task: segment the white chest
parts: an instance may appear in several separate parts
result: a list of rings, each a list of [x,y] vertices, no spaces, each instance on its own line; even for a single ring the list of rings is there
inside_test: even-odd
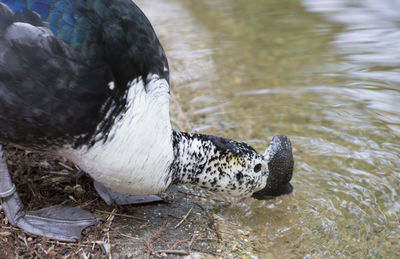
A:
[[[85,147],[79,149],[65,148],[59,152],[75,163],[96,180],[116,191],[134,195],[143,195],[154,194],[164,190],[168,187],[171,181],[168,177],[169,169],[173,159],[172,132],[169,115],[169,86],[166,80],[154,78],[148,84],[145,91],[142,81],[137,81],[130,87],[127,98],[127,110],[117,121],[111,129],[108,140],[104,143],[100,142],[89,148]]]

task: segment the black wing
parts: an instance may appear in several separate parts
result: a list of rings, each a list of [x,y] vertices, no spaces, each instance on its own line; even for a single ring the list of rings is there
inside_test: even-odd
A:
[[[110,80],[110,73],[104,66],[88,67],[72,52],[68,46],[56,38],[50,30],[33,11],[31,16],[27,16],[22,20],[3,4],[0,3],[0,140],[13,142],[17,144],[29,145],[72,144],[78,145],[89,141],[96,133],[96,128],[104,116],[104,107],[112,92],[108,89],[107,84]]]

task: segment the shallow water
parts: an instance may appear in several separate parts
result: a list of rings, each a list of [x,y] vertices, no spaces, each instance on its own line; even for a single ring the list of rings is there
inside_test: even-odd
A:
[[[317,257],[400,258],[400,33],[400,2],[396,0],[209,0],[183,0],[165,1],[137,1],[155,26],[167,53],[170,62],[173,91],[181,102],[182,111],[191,120],[180,126],[185,129],[223,136],[248,142],[261,152],[265,149],[273,135],[284,134],[289,136],[294,147],[295,165],[293,184],[295,188],[293,194],[268,201],[258,201],[251,199],[237,200],[228,206],[222,206],[215,212],[225,230],[237,238],[238,247],[246,246],[246,255],[262,258]],[[232,255],[242,255],[238,248],[232,248]]]

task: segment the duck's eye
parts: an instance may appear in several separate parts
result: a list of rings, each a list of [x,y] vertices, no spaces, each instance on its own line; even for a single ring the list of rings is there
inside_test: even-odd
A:
[[[254,171],[255,173],[259,172],[261,170],[262,166],[260,163],[256,165],[255,164]]]

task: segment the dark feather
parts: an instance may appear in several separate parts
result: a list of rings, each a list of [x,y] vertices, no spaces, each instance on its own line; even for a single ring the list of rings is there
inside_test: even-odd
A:
[[[169,80],[167,59],[150,23],[137,6],[129,0],[117,0],[113,1],[103,0],[0,0],[0,140],[32,145],[71,144],[77,146],[83,144],[92,144],[99,133],[105,140],[115,119],[125,109],[128,82],[140,77],[146,80],[148,74],[156,74]],[[116,87],[112,92],[106,85],[113,80]],[[104,121],[106,113],[111,115]]]
[[[47,144],[55,142],[72,143],[79,141],[76,137],[83,138],[91,136],[98,123],[102,120],[100,111],[103,104],[110,95],[107,91],[106,68],[102,67],[93,68],[82,64],[76,56],[45,27],[35,27],[31,25],[22,23],[18,24],[14,23],[8,27],[0,37],[0,138],[18,143],[31,144]]]

